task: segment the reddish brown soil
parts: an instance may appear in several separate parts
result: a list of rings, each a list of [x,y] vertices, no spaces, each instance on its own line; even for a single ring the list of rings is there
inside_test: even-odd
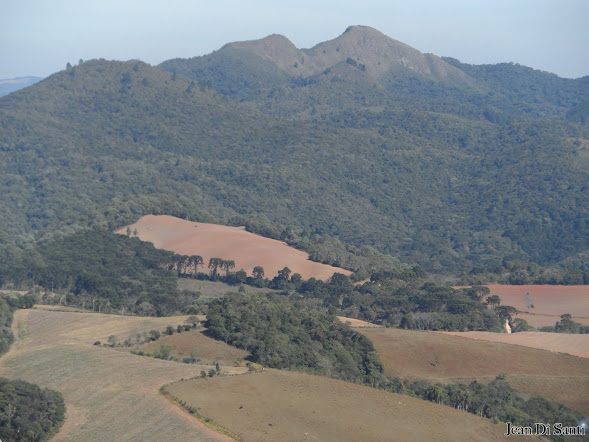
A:
[[[129,227],[132,231],[137,230],[139,239],[152,242],[155,247],[186,255],[202,255],[206,267],[210,258],[215,257],[235,261],[235,270],[244,269],[250,276],[255,266],[262,266],[265,271],[265,276],[271,278],[277,275],[278,271],[287,266],[293,273],[299,273],[304,279],[315,278],[325,280],[337,272],[351,275],[351,271],[311,261],[305,252],[289,247],[286,243],[256,235],[246,231],[242,228],[188,221],[170,216],[160,215],[147,215]],[[127,226],[115,232],[121,234],[126,234]]]
[[[472,332],[438,332],[441,333],[481,340],[511,344],[546,350],[559,353],[565,353],[585,358],[589,358],[589,334],[569,334],[557,333],[529,332],[511,333],[513,334],[474,331]]]
[[[518,311],[522,312],[521,317],[534,327],[553,325],[560,319],[560,315],[567,313],[571,314],[574,321],[589,324],[589,286],[530,285],[488,285],[492,295],[498,295],[501,299],[501,304],[515,307]]]

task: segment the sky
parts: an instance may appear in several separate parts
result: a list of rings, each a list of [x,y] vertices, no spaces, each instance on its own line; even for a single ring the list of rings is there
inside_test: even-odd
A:
[[[185,58],[208,54],[229,42],[256,39],[272,34],[283,34],[299,48],[308,48],[341,35],[349,25],[366,25],[426,53],[454,57],[465,63],[488,64],[511,62],[554,73],[562,77],[575,78],[589,75],[589,0],[300,0],[294,1],[272,0],[164,0],[0,0],[0,79],[31,75],[45,77],[65,68],[66,64],[98,58],[117,60],[139,59],[153,65],[172,58]]]

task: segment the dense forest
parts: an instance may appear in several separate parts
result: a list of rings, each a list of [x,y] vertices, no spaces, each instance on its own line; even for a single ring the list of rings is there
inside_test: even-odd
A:
[[[21,380],[10,380],[0,377],[0,439],[4,441],[22,441],[35,442],[49,440],[61,426],[65,419],[65,404],[61,394],[53,390],[45,389]]]
[[[370,341],[339,321],[335,317],[305,308],[301,303],[293,303],[277,295],[258,296],[254,295],[235,295],[212,301],[209,305],[207,316],[208,332],[210,336],[250,352],[252,361],[269,367],[296,370],[301,370],[354,382],[366,382],[382,374],[383,366]]]
[[[513,260],[586,269],[589,232],[588,150],[589,127],[568,115],[589,99],[588,79],[568,80],[515,65],[475,67],[407,50],[423,72],[392,65],[361,42],[372,37],[386,48],[395,48],[396,42],[370,29],[355,28],[301,56],[297,68],[260,55],[247,44],[228,46],[210,55],[187,60],[171,60],[155,68],[139,61],[117,62],[94,60],[70,67],[32,86],[0,98],[0,158],[1,248],[24,247],[91,227],[110,231],[149,213],[167,213],[194,220],[227,223],[238,217],[280,224],[301,237],[331,237],[360,249],[367,246],[412,265],[418,263],[428,271],[443,272],[490,266]],[[277,38],[270,43],[288,44]]]
[[[352,278],[336,272],[328,281],[312,279],[306,280],[286,267],[272,278],[266,277],[262,266],[256,266],[250,276],[243,269],[235,269],[235,263],[228,257],[213,257],[206,264],[199,255],[185,256],[157,249],[150,243],[142,242],[136,237],[89,230],[39,246],[0,262],[0,285],[25,290],[40,286],[39,300],[48,303],[77,306],[96,312],[159,316],[183,313],[191,314],[205,312],[209,308],[198,292],[178,290],[177,278],[196,278],[224,282],[234,286],[247,285],[272,289],[290,301],[322,313],[337,314],[392,326],[413,329],[444,330],[480,330],[501,331],[505,320],[511,320],[515,309],[485,299],[490,293],[484,286],[458,290],[434,282],[420,265],[381,268],[370,273],[369,280],[357,285]],[[520,321],[514,331],[527,330],[526,321]]]

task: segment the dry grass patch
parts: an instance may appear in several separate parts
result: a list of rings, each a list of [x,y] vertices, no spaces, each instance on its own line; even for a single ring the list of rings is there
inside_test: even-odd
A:
[[[343,323],[347,323],[350,327],[359,328],[383,328],[384,326],[357,319],[344,317],[342,316],[337,316],[338,319]]]
[[[175,357],[180,361],[184,358],[188,358],[195,354],[200,361],[200,363],[209,365],[217,362],[223,367],[222,372],[226,370],[225,366],[233,366],[238,359],[243,359],[250,354],[247,351],[236,348],[211,338],[204,335],[202,330],[193,330],[171,335],[166,335],[155,341],[140,346],[139,350],[153,354],[160,345],[168,345],[172,347],[171,355]]]
[[[271,278],[277,275],[278,271],[287,266],[291,269],[292,273],[299,273],[304,279],[315,278],[325,280],[332,276],[335,272],[351,275],[351,271],[315,262],[309,260],[307,253],[288,246],[286,243],[247,232],[243,228],[196,222],[189,221],[166,215],[147,215],[128,227],[133,231],[137,230],[139,239],[152,242],[155,247],[171,251],[184,255],[199,255],[203,257],[206,267],[211,257],[218,257],[235,261],[235,270],[244,269],[250,276],[255,266],[263,266],[267,278]],[[126,234],[127,226],[115,233]]]
[[[371,340],[385,365],[385,371],[387,375],[413,379],[422,378],[444,383],[460,380],[466,382],[474,380],[489,381],[502,372],[509,374],[507,379],[516,390],[531,395],[541,394],[548,398],[562,403],[580,412],[589,414],[589,360],[565,354],[559,354],[518,345],[463,338],[448,334],[396,329],[357,329]],[[513,337],[522,333],[510,335],[490,333],[499,337]]]
[[[264,373],[241,376],[184,381],[167,386],[166,390],[177,399],[186,402],[187,406],[197,407],[201,416],[237,434],[245,440],[293,441],[304,440],[341,441],[378,440],[501,440],[506,427],[467,413],[406,396],[389,393],[337,380],[297,373],[270,370]]]
[[[234,286],[218,281],[212,281],[184,278],[178,278],[178,290],[188,290],[201,293],[201,299],[221,298],[228,293],[235,293],[239,291],[239,286]],[[243,286],[247,293],[278,293],[278,291],[266,288],[261,288],[249,286]]]
[[[60,391],[63,395],[67,406],[66,422],[57,435],[55,440],[133,440],[140,441],[183,440],[218,440],[222,438],[193,417],[182,411],[161,395],[159,389],[162,385],[178,379],[199,376],[202,369],[208,370],[210,366],[188,365],[142,357],[93,345],[94,340],[107,337],[112,334],[124,336],[131,332],[163,328],[173,318],[143,318],[96,314],[39,310],[19,310],[15,313],[14,330],[22,332],[7,354],[0,359],[0,375],[13,379],[18,378]]]

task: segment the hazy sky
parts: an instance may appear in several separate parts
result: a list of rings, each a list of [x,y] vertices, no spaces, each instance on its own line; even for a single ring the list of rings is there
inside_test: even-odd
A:
[[[338,37],[349,25],[368,25],[421,51],[456,58],[464,62],[477,64],[505,62],[513,62],[572,78],[589,75],[589,0],[327,0],[263,1],[210,0],[206,1],[188,0],[0,0],[0,79],[27,75],[46,76],[64,68],[67,62],[100,58],[121,60],[140,59],[154,65],[171,58],[205,55],[232,41],[256,39],[274,33],[285,35],[299,48],[309,48],[320,42]]]

